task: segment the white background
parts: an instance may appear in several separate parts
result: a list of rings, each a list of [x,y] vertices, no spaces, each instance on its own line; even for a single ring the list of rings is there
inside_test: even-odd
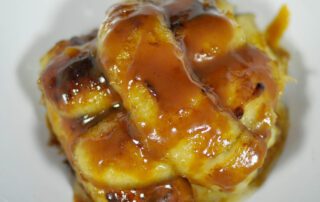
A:
[[[39,104],[40,94],[36,85],[39,69],[39,58],[59,40],[68,38],[75,35],[83,34],[97,27],[103,19],[106,8],[115,1],[105,0],[0,0],[0,131],[0,202],[72,202],[72,179],[69,169],[62,162],[63,158],[55,148],[47,147],[48,133],[45,122],[45,109]],[[283,3],[287,3],[292,13],[292,18],[290,27],[282,43],[291,53],[292,58],[290,63],[289,72],[291,76],[296,78],[298,83],[289,83],[283,101],[289,106],[291,123],[289,135],[283,154],[264,185],[246,201],[253,202],[286,201],[295,202],[320,201],[320,66],[320,38],[320,10],[320,0],[231,0],[237,6],[240,12],[254,12],[261,28],[269,22]]]

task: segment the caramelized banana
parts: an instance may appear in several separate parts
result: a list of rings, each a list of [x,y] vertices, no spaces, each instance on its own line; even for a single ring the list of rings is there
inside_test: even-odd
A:
[[[63,116],[73,118],[77,118],[86,115],[93,115],[102,111],[108,111],[112,106],[121,104],[120,98],[109,85],[95,59],[95,51],[94,49],[95,35],[89,35],[79,38],[75,37],[68,41],[59,42],[51,51],[42,58],[42,65],[44,69],[39,82],[44,95],[47,99],[59,112]]]
[[[186,176],[190,181],[207,187],[216,186],[226,189],[231,189],[243,180],[252,172],[261,166],[266,152],[266,143],[260,138],[250,132],[231,115],[219,106],[215,94],[207,91],[195,80],[189,72],[189,68],[183,53],[166,23],[164,14],[160,9],[150,4],[129,4],[116,7],[110,11],[106,21],[100,29],[98,41],[98,57],[102,67],[109,79],[111,85],[119,94],[126,109],[131,112],[130,117],[138,131],[136,137],[147,149],[149,153],[157,158],[168,158],[182,176]],[[200,168],[200,175],[192,171],[194,167]]]
[[[267,151],[273,151],[278,148],[271,148],[280,138],[278,114],[283,116],[279,102],[286,80],[286,69],[289,55],[277,45],[290,17],[285,7],[266,32],[258,31],[252,15],[236,15],[232,5],[223,0],[132,0],[114,6],[107,12],[107,16],[99,30],[87,35],[59,42],[41,60],[42,69],[39,84],[48,113],[48,119],[54,133],[57,137],[79,182],[75,187],[75,200],[91,200],[99,202],[124,201],[132,202],[137,201],[226,201],[234,199],[242,195],[259,173],[266,158],[268,163]],[[276,37],[272,38],[274,32]]]
[[[73,147],[74,166],[79,170],[80,170],[83,177],[91,182],[98,187],[106,187],[123,189],[144,187],[158,183],[175,177],[175,173],[169,164],[158,161],[156,161],[144,154],[143,147],[138,141],[130,137],[130,129],[128,126],[127,114],[125,112],[117,111],[112,113],[105,119],[101,121],[82,135]]]
[[[189,63],[196,78],[205,85],[208,91],[212,91],[217,94],[224,107],[230,109],[239,120],[249,129],[267,140],[271,139],[269,146],[271,146],[274,134],[271,127],[275,124],[277,116],[275,110],[283,90],[284,84],[283,78],[285,73],[281,68],[282,64],[273,63],[270,58],[273,58],[272,53],[268,52],[265,42],[266,40],[263,34],[256,29],[254,23],[246,17],[246,21],[242,27],[251,26],[251,28],[238,31],[235,20],[231,15],[221,16],[213,6],[202,4],[198,1],[189,1],[189,6],[182,5],[174,6],[173,12],[171,7],[167,7],[167,12],[172,19],[171,24],[171,28],[176,34],[176,39],[184,45],[187,58]],[[253,44],[263,50],[260,50],[242,40],[246,35],[248,42]],[[238,16],[236,20],[241,21],[240,19],[245,17]],[[251,40],[253,39],[259,39],[259,41]]]

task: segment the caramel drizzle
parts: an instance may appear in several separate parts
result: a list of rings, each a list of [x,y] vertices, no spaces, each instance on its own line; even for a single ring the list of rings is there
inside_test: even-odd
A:
[[[259,57],[253,57],[253,60],[248,62],[249,65],[244,65],[245,73],[252,71],[257,73],[262,80],[266,76],[269,80],[265,82],[252,82],[253,90],[250,91],[253,97],[261,95],[266,90],[276,92],[271,79],[270,72],[267,68],[268,58],[253,47],[248,46],[242,49],[236,50],[226,56],[213,57],[208,60],[195,60],[195,52],[192,48],[193,44],[185,43],[188,36],[188,23],[195,21],[217,20],[225,30],[229,29],[230,25],[227,19],[219,14],[213,4],[187,0],[170,3],[163,3],[161,8],[149,5],[137,12],[137,5],[121,6],[111,14],[106,23],[113,23],[114,28],[111,34],[116,34],[112,40],[115,45],[120,37],[128,37],[118,35],[122,30],[142,26],[155,19],[147,17],[151,12],[157,15],[165,13],[164,17],[168,22],[168,26],[175,34],[176,38],[185,48],[187,59],[184,61],[187,65],[183,64],[184,69],[179,68],[181,61],[174,55],[162,54],[170,52],[176,48],[162,42],[146,43],[142,40],[136,48],[138,50],[128,72],[127,83],[133,78],[137,81],[142,81],[152,95],[157,101],[163,111],[158,117],[165,117],[167,113],[177,113],[181,114],[188,113],[191,106],[190,101],[194,95],[207,96],[212,101],[205,101],[197,113],[193,114],[193,120],[182,119],[186,122],[170,126],[170,117],[161,123],[167,123],[171,138],[160,136],[162,146],[166,144],[165,150],[181,138],[175,134],[188,129],[189,133],[213,133],[214,139],[204,136],[204,141],[199,140],[199,144],[204,144],[204,142],[215,141],[219,144],[218,138],[223,138],[220,134],[230,129],[223,117],[230,117],[223,110],[230,107],[220,99],[223,95],[223,88],[219,91],[217,86],[223,86],[224,82],[228,83],[228,72],[233,70],[221,67],[241,63],[242,59],[247,60],[246,56],[242,57],[242,54],[251,53]],[[97,60],[87,53],[65,58],[64,56],[48,66],[42,77],[45,95],[56,102],[61,102],[62,95],[76,88],[65,85],[71,80],[73,84],[79,77],[88,78],[108,88],[108,85],[100,82],[102,78],[107,79],[99,69],[90,67],[97,67]],[[88,115],[74,119],[65,119],[67,124],[76,136],[68,143],[72,145],[78,137],[107,116],[108,112],[104,111],[96,115]],[[218,145],[204,145],[205,156],[211,158],[219,154]],[[240,108],[250,99],[241,97],[238,106],[230,109],[235,112],[236,117],[240,119],[243,113]],[[227,32],[224,37],[217,40],[227,42],[233,34]],[[210,116],[218,110],[224,116],[218,118]],[[215,122],[217,126],[214,131],[207,122]],[[217,80],[214,76],[218,72],[225,80]],[[77,39],[72,39],[70,44],[83,44]],[[262,159],[264,152],[262,148],[259,158]],[[83,68],[77,66],[78,62],[84,64]],[[147,141],[152,144],[153,140],[148,136]],[[156,72],[146,66],[161,70]],[[130,16],[121,19],[121,15]],[[113,52],[118,50],[116,44]],[[224,107],[220,109],[220,101]],[[150,135],[150,130],[144,132]],[[230,186],[221,183],[220,186]],[[146,29],[153,29],[146,25]],[[147,51],[141,47],[148,47]],[[217,180],[222,182],[226,178]],[[161,149],[155,146],[160,153]],[[148,60],[144,58],[151,58],[154,60]],[[190,65],[191,69],[185,69]],[[187,126],[196,125],[192,128]]]

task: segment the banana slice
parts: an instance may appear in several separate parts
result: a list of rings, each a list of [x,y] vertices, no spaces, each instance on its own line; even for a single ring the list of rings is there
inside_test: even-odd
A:
[[[80,137],[73,147],[74,166],[80,171],[82,176],[90,181],[98,187],[105,187],[121,189],[126,189],[146,187],[151,185],[171,179],[175,177],[175,173],[172,169],[170,165],[150,158],[144,154],[143,147],[138,141],[131,138],[128,126],[127,114],[124,112],[118,111],[111,114],[105,119],[101,121],[95,126],[90,129]]]
[[[39,80],[39,86],[47,100],[51,103],[62,116],[72,118],[78,118],[88,114],[93,115],[104,111],[108,111],[112,106],[120,104],[120,99],[113,89],[109,85],[107,81],[95,60],[95,51],[93,47],[95,40],[95,36],[88,35],[80,38],[74,38],[68,41],[64,41],[60,42],[42,58],[43,71]]]

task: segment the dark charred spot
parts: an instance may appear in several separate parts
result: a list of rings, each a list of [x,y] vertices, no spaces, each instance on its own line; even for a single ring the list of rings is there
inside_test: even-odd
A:
[[[263,83],[259,82],[260,83],[257,83],[256,87],[253,93],[253,97],[254,95],[256,97],[261,95],[264,91],[265,87]]]
[[[154,97],[157,98],[157,95],[156,90],[149,82],[145,81],[144,80],[144,84],[148,89],[149,93]]]
[[[180,16],[171,16],[170,19],[170,23],[171,21],[170,27],[169,27],[174,34],[176,35],[177,30],[181,29],[185,26],[184,25]]]
[[[234,111],[234,113],[237,119],[241,119],[244,113],[244,111],[242,107],[237,107]]]
[[[141,27],[143,23],[142,23],[141,19],[137,18],[132,18],[131,20],[134,26],[137,28]]]
[[[79,78],[84,77],[95,76],[99,76],[93,74],[98,74],[97,72],[93,72],[92,69],[94,65],[92,59],[88,56],[83,56],[85,57],[80,57],[72,61],[59,71],[58,70],[57,79],[57,83],[61,85],[64,85],[66,82],[71,81],[76,82]]]
[[[64,104],[68,104],[73,98],[75,94],[82,93],[79,91],[87,89],[90,90],[95,90],[98,85],[100,89],[104,89],[108,87],[107,80],[104,76],[97,63],[93,55],[89,54],[71,59],[66,57],[61,61],[58,60],[53,62],[45,71],[41,78],[44,89],[47,95],[50,99],[56,103]]]
[[[154,46],[158,47],[159,45],[159,43],[155,42],[150,42],[148,43],[152,46]]]
[[[104,111],[104,110],[96,114],[90,115],[85,115],[81,117],[77,118],[65,118],[65,121],[69,123],[68,124],[70,127],[70,129],[73,133],[82,134],[88,130],[90,128],[91,128],[96,125],[102,120],[108,116],[111,112],[110,110]]]

